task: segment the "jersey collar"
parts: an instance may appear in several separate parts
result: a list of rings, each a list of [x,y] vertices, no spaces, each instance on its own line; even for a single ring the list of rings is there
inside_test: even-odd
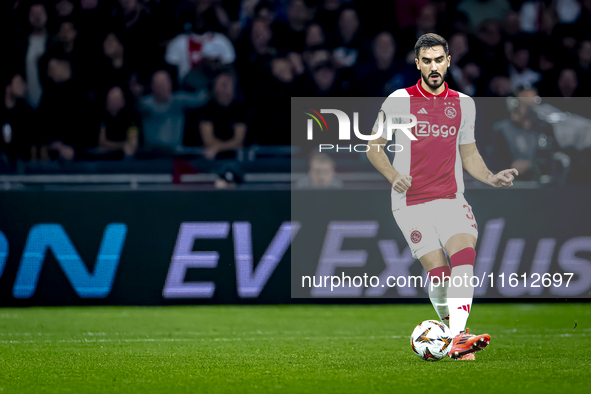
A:
[[[446,82],[444,82],[445,89],[439,95],[435,95],[427,91],[422,87],[421,82],[422,79],[419,79],[417,83],[417,87],[420,93],[426,98],[438,97],[443,99],[447,98],[448,94],[449,94],[449,90],[448,86]]]

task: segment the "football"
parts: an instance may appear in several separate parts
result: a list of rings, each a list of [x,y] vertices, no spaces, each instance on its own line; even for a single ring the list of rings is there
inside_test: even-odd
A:
[[[444,324],[438,321],[432,320],[426,320],[416,326],[411,335],[410,341],[413,352],[421,359],[427,361],[437,361],[447,356],[451,350],[453,337],[449,328]]]

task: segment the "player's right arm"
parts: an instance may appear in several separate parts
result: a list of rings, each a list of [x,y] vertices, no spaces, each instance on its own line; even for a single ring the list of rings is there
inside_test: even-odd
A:
[[[389,140],[380,137],[369,142],[369,148],[367,152],[367,157],[375,168],[391,183],[394,190],[399,193],[403,193],[411,187],[411,183],[412,177],[398,173],[393,167],[384,151],[384,150]]]

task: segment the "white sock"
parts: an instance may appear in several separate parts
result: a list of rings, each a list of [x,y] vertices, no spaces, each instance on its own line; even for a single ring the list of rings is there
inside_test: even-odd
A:
[[[474,293],[474,289],[470,284],[470,279],[473,275],[473,265],[465,264],[452,268],[447,300],[449,309],[450,321],[450,327],[453,336],[457,336],[460,332],[465,330],[466,325],[471,309]]]
[[[449,326],[449,321],[448,296],[449,280],[447,280],[442,283],[434,282],[437,283],[432,286],[429,283],[429,296],[430,300],[440,319],[443,323]]]

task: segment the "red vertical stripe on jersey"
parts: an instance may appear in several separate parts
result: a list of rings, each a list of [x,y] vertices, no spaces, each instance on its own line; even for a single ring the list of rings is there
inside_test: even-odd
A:
[[[460,128],[462,114],[461,113],[459,93],[450,89],[445,85],[445,89],[440,95],[436,96],[424,90],[420,85],[420,80],[415,86],[406,89],[410,96],[410,110],[417,118],[417,126],[411,130],[418,140],[411,142],[411,153],[410,176],[412,176],[412,186],[406,193],[407,206],[414,205],[442,198],[453,199],[457,190],[457,185],[455,177],[455,166],[457,150],[457,140]],[[442,136],[447,133],[446,137]]]

